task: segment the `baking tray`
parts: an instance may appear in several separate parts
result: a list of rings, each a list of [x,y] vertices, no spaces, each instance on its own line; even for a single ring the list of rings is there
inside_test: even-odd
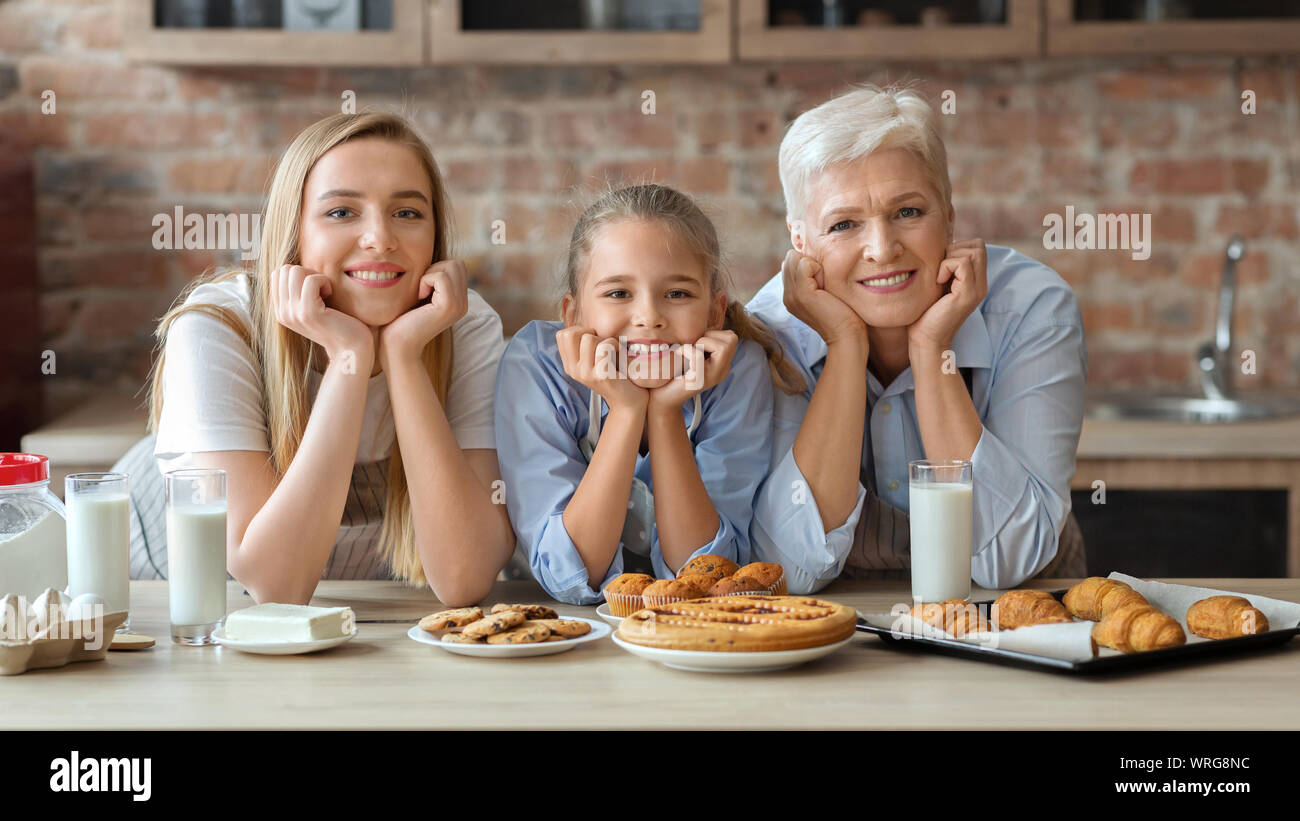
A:
[[[869,624],[859,616],[856,629],[861,632],[877,635],[890,647],[902,650],[923,650],[1023,668],[1068,674],[1083,675],[1137,671],[1196,662],[1205,659],[1281,646],[1300,633],[1300,624],[1289,628],[1273,629],[1261,634],[1227,639],[1197,641],[1171,648],[1111,656],[1101,656],[1085,661],[1068,660],[997,648],[988,648],[957,640],[905,634],[896,637],[889,629]],[[993,603],[992,599],[974,602],[986,616]],[[1059,602],[1068,589],[1049,591]]]

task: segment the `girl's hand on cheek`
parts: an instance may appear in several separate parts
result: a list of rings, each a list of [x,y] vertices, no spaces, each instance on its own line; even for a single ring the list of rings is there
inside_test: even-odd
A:
[[[374,336],[370,328],[358,319],[325,304],[325,299],[332,295],[332,284],[326,277],[300,265],[284,265],[272,273],[270,292],[271,307],[278,323],[319,345],[327,354],[331,361],[349,351],[355,356],[374,356]]]
[[[380,335],[381,356],[391,356],[395,353],[404,356],[419,356],[428,344],[439,334],[451,327],[466,314],[468,306],[468,274],[463,262],[456,258],[435,263],[421,276],[418,295],[420,304],[404,313],[382,328]]]
[[[659,409],[679,408],[685,402],[703,391],[716,386],[726,378],[739,341],[736,333],[726,330],[707,331],[696,343],[683,345],[680,350],[683,372],[666,384],[649,392],[652,406]]]
[[[618,368],[618,344],[616,339],[601,339],[592,327],[572,326],[556,332],[557,345],[566,374],[604,399],[611,409],[618,408],[644,409],[648,401],[648,391],[635,385]]]

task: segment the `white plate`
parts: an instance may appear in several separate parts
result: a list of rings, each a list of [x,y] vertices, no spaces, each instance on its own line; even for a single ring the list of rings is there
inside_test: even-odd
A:
[[[582,636],[562,641],[507,645],[503,644],[453,643],[440,641],[441,630],[435,634],[422,630],[417,624],[407,632],[408,637],[420,643],[435,646],[452,653],[471,656],[498,658],[515,658],[547,655],[565,652],[579,645],[601,639],[613,632],[609,626],[598,621],[579,617],[561,615],[560,618],[588,623],[592,628],[590,632]]]
[[[623,621],[623,617],[615,616],[611,614],[609,604],[606,602],[599,605],[596,609],[596,614],[612,626],[616,627]]]
[[[327,649],[343,644],[356,636],[357,632],[354,627],[353,633],[340,637],[296,642],[254,642],[231,639],[225,635],[224,626],[215,630],[212,636],[215,641],[222,646],[249,653],[271,655],[283,655],[309,653]]]
[[[633,654],[675,669],[696,672],[736,673],[751,672],[767,672],[787,669],[832,653],[855,639],[854,635],[833,644],[796,650],[752,652],[723,652],[678,650],[654,648],[630,643],[614,635],[612,640],[625,650]]]

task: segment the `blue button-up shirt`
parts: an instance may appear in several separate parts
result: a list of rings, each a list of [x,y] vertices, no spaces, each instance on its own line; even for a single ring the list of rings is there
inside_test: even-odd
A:
[[[586,472],[587,462],[578,445],[588,431],[590,391],[566,375],[554,336],[562,323],[531,321],[512,338],[500,362],[494,410],[497,450],[510,517],[535,579],[554,599],[575,604],[593,604],[603,600],[599,590],[624,570],[621,545],[603,579],[593,585],[586,568],[562,521],[563,512]],[[714,538],[691,555],[716,554],[742,564],[750,562],[750,527],[755,493],[771,461],[772,385],[765,352],[755,341],[740,341],[725,381],[700,393],[702,419],[691,437],[696,465],[721,522]],[[651,525],[651,562],[658,578],[675,576],[662,557],[657,526]],[[653,491],[650,454],[637,457],[635,475]],[[683,404],[683,421],[689,424],[694,402]],[[602,415],[609,413],[602,401]]]
[[[1071,507],[1069,489],[1082,422],[1087,360],[1081,315],[1072,288],[1050,268],[1010,248],[988,245],[987,254],[988,295],[957,330],[952,345],[956,367],[973,369],[972,401],[984,427],[971,459],[973,470],[972,579],[981,586],[994,589],[1012,588],[1044,568],[1056,554],[1059,535]],[[827,346],[818,334],[784,308],[782,279],[778,274],[761,289],[747,307],[772,328],[809,386],[802,395],[777,394],[773,422],[773,459],[770,475],[758,493],[751,533],[755,560],[782,563],[791,593],[808,593],[821,589],[840,574],[850,552],[866,493],[860,482],[855,510],[841,526],[825,533],[818,507],[793,456],[793,444],[826,360]],[[874,476],[877,496],[900,510],[908,510],[908,461],[926,458],[917,420],[913,377],[910,367],[885,387],[867,370],[868,412],[863,468]]]

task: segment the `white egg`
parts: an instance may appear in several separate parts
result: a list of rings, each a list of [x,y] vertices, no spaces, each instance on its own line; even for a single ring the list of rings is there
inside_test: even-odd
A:
[[[20,641],[26,638],[27,609],[23,600],[15,594],[9,594],[0,599],[0,640],[15,640]]]
[[[84,593],[73,599],[66,609],[66,618],[70,621],[84,620],[94,618],[96,614],[96,607],[100,608],[98,612],[102,615],[105,601],[102,597],[92,593]]]
[[[64,619],[64,612],[68,604],[68,597],[60,591],[53,588],[48,588],[32,603],[30,612],[36,623],[38,631],[44,630],[52,624],[57,624]]]

